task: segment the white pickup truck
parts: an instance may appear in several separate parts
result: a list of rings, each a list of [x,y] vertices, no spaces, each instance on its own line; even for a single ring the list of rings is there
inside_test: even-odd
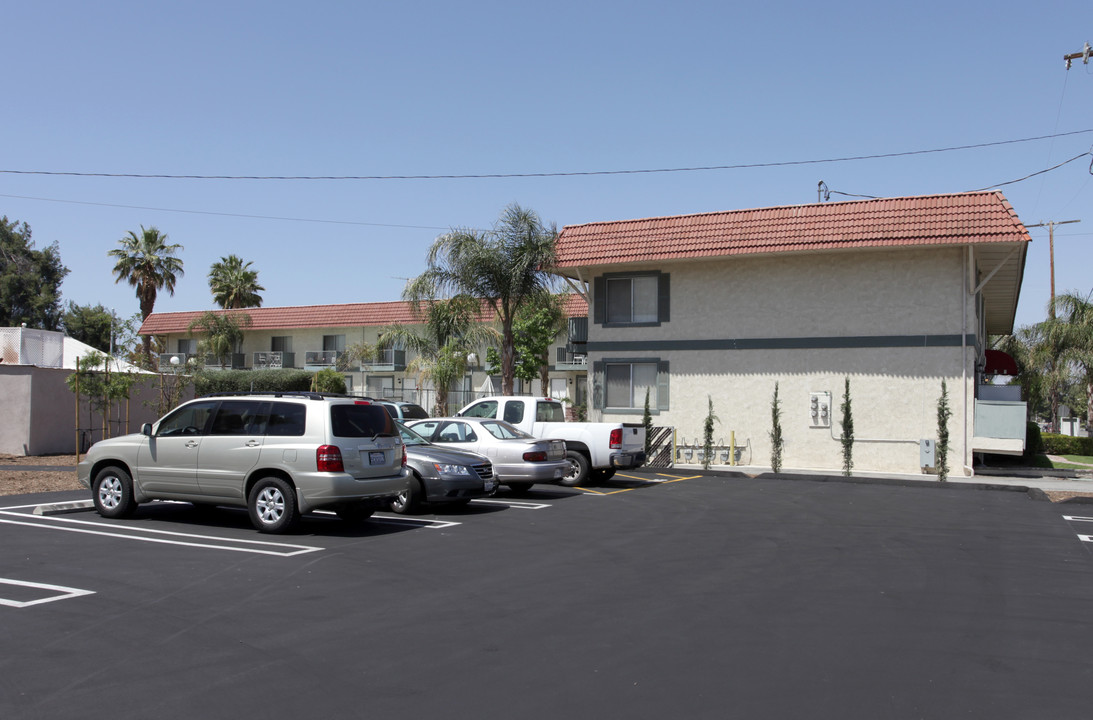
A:
[[[645,429],[641,423],[566,422],[561,402],[553,399],[522,396],[494,396],[480,399],[468,405],[458,412],[459,416],[501,419],[538,438],[551,439],[559,438],[565,440],[570,469],[559,483],[569,486],[579,485],[587,479],[602,481],[612,477],[617,469],[630,469],[639,467],[645,463]]]

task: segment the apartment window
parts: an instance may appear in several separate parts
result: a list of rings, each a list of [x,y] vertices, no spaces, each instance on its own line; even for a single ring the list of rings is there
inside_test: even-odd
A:
[[[595,362],[593,366],[593,393],[594,407],[611,412],[643,412],[648,392],[650,410],[660,411],[669,409],[669,363],[655,358],[611,359]]]
[[[343,333],[342,335],[323,335],[323,351],[329,351],[344,352],[346,347],[346,337]]]
[[[178,339],[176,352],[184,354],[196,354],[197,350],[197,339]]]
[[[288,353],[292,352],[292,336],[275,336],[271,338],[271,352],[283,352]]]
[[[610,326],[624,326],[628,325],[649,326],[667,322],[669,318],[669,275],[658,272],[645,272],[628,274],[610,274],[594,279],[594,296],[595,300],[594,321],[599,324]]]

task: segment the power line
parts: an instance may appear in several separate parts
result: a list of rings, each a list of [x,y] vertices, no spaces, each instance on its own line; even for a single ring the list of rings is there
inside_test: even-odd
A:
[[[763,168],[807,165],[902,157],[974,149],[1029,142],[1090,133],[1093,129],[1086,129],[1070,132],[1017,139],[922,150],[810,160],[648,169],[583,171],[519,173],[408,175],[317,176],[193,175],[120,173],[30,170],[0,169],[0,174],[115,178],[144,179],[233,180],[288,181],[436,180],[499,179],[593,176],[648,174]]]
[[[166,208],[71,200],[4,194],[0,194],[0,197],[8,198],[49,202],[153,211],[241,218],[299,222],[335,224],[358,226],[435,230],[448,231],[450,227],[442,227],[379,223],[322,219],[259,215]]]

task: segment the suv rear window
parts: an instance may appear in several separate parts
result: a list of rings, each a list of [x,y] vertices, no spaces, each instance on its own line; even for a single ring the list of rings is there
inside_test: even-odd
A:
[[[373,437],[379,435],[395,435],[395,430],[393,421],[388,412],[379,405],[338,404],[331,407],[332,434],[336,437],[350,438],[357,437]]]
[[[421,406],[413,404],[406,404],[401,406],[402,417],[406,419],[425,419],[429,418],[429,414]]]

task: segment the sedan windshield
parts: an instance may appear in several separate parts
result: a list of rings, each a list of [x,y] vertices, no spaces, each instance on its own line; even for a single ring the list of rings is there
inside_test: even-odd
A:
[[[430,443],[424,438],[406,426],[400,423],[396,423],[404,444],[408,446],[419,445],[429,445]]]
[[[527,433],[504,421],[490,421],[481,423],[482,428],[498,439],[534,439],[534,436]]]

